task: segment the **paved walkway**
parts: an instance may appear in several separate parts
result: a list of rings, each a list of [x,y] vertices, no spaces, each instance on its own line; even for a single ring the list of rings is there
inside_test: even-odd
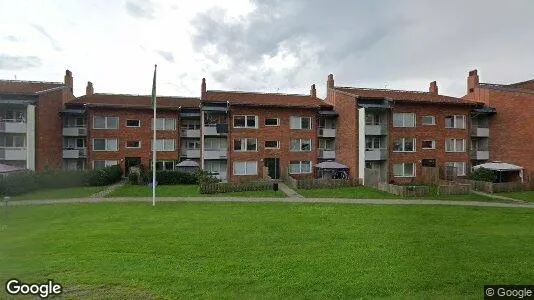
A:
[[[283,182],[278,182],[278,186],[280,190],[286,194],[286,196],[293,199],[294,198],[304,198],[303,196],[299,194],[288,186]]]
[[[488,197],[496,199],[503,200],[512,201],[518,203],[529,203],[529,202],[517,199],[507,197],[483,192],[472,190],[472,193]]]
[[[419,200],[411,199],[407,200],[401,199],[355,199],[333,198],[260,198],[235,197],[158,197],[155,203],[170,202],[253,202],[260,203],[264,202],[293,203],[329,203],[352,204],[389,205],[436,205],[459,206],[494,207],[523,208],[529,208],[534,209],[534,204],[507,203],[489,202],[467,201],[435,200]],[[152,203],[152,197],[122,197],[120,198],[79,198],[51,200],[21,200],[8,202],[8,206],[33,205],[40,205],[70,203],[112,203],[135,202],[141,202]]]
[[[124,185],[126,181],[124,180],[109,186],[101,191],[94,194],[89,197],[91,198],[103,198],[110,194],[112,192],[118,187]]]

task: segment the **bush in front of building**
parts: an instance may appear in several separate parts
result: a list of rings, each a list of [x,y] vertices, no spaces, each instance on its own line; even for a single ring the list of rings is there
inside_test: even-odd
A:
[[[495,171],[483,168],[478,168],[472,172],[470,178],[471,180],[480,181],[491,182],[495,182],[497,178],[497,175]]]
[[[16,196],[25,193],[32,192],[39,189],[64,188],[83,186],[87,186],[89,173],[86,171],[79,171],[55,169],[49,169],[42,172],[38,172],[28,171],[4,176],[0,177],[0,196]]]
[[[156,171],[156,180],[158,185],[167,185],[190,184],[198,184],[198,176],[194,173],[190,173],[175,171]],[[147,172],[147,179],[150,184],[152,181],[152,172]]]
[[[112,184],[117,182],[122,179],[122,171],[118,165],[114,165],[100,169],[94,170],[89,173],[88,180],[88,184],[91,186],[103,186]]]

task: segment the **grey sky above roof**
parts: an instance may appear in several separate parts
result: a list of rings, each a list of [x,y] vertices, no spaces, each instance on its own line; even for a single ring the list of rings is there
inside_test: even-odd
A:
[[[201,77],[206,77],[208,89],[293,93],[307,94],[311,84],[316,83],[318,96],[324,97],[327,74],[334,73],[336,86],[347,86],[428,91],[429,82],[437,79],[440,93],[459,97],[465,93],[467,71],[478,68],[481,82],[511,83],[534,78],[534,58],[531,54],[534,49],[534,11],[530,0],[518,0],[511,2],[474,0],[470,1],[379,0],[375,1],[273,0],[254,0],[177,2],[172,0],[77,1],[61,0],[45,3],[39,0],[0,0],[0,78],[59,81],[67,68],[73,72],[76,96],[83,95],[87,81],[93,81],[96,92],[150,94],[153,63],[158,63],[158,94],[199,97]]]

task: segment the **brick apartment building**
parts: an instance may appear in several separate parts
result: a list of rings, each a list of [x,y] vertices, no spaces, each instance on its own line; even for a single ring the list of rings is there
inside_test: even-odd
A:
[[[494,161],[501,161],[508,162],[523,167],[529,173],[534,171],[534,132],[532,125],[532,118],[534,115],[534,80],[508,84],[480,83],[477,69],[469,72],[467,79],[467,93],[463,98],[484,103],[487,106],[494,108],[497,112],[484,121],[483,125],[486,126],[491,134],[488,144],[483,144],[489,151],[489,160]]]
[[[378,169],[379,181],[398,182],[416,182],[422,180],[421,171],[423,166],[438,167],[450,166],[455,168],[457,176],[467,176],[472,160],[470,149],[471,131],[471,117],[482,118],[481,114],[494,111],[477,102],[440,95],[436,81],[431,83],[428,92],[346,87],[335,87],[333,75],[329,75],[327,82],[327,93],[326,102],[332,105],[339,114],[336,153],[337,160],[349,167],[351,176],[364,179],[365,169]],[[479,162],[488,159],[487,151],[475,157]],[[487,131],[481,134],[487,135]]]
[[[73,82],[72,73],[67,69],[63,82],[50,82],[7,80],[0,80],[0,163],[41,171],[47,168],[62,168],[61,154],[62,144],[62,124],[58,114],[66,102],[73,98]]]

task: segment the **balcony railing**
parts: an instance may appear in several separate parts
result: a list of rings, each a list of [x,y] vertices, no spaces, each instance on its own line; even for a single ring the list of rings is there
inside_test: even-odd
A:
[[[471,150],[471,158],[474,160],[489,160],[489,150],[481,149]]]
[[[67,159],[71,159],[84,158],[87,156],[87,148],[82,148],[78,149],[63,149],[63,158]]]
[[[332,138],[336,137],[336,129],[334,128],[319,128],[318,131],[318,136],[321,137]]]
[[[9,133],[26,133],[27,127],[27,125],[24,119],[4,119],[0,121],[0,132]]]
[[[325,159],[335,159],[335,150],[318,149],[318,158]]]
[[[200,149],[181,149],[181,155],[182,157],[191,158],[200,158]]]
[[[0,159],[3,160],[26,160],[27,158],[27,151],[26,147],[1,147],[0,150]]]
[[[181,137],[195,138],[199,138],[200,136],[200,129],[182,129],[181,132]]]
[[[228,153],[227,149],[205,149],[204,152],[204,159],[227,159],[227,153]]]
[[[387,133],[387,125],[385,124],[380,124],[378,125],[365,125],[365,135],[386,135]]]
[[[226,135],[228,132],[228,124],[226,123],[222,123],[220,124],[216,124],[204,125],[203,127],[203,131],[204,135],[217,135],[215,136],[222,135]]]
[[[87,127],[85,126],[80,126],[78,127],[63,127],[63,136],[86,136],[87,134]]]
[[[489,128],[485,127],[479,127],[473,126],[471,129],[471,136],[478,137],[489,137]]]
[[[387,149],[383,149],[376,148],[372,149],[366,149],[365,152],[365,160],[373,161],[384,160],[388,158],[388,153]]]

